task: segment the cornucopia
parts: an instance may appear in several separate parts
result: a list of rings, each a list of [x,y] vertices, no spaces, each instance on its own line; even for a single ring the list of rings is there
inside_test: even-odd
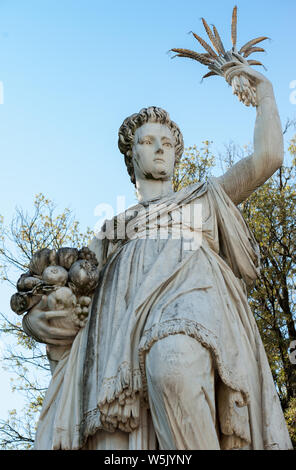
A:
[[[80,328],[84,326],[86,322],[91,301],[91,297],[98,283],[99,275],[98,262],[95,255],[87,246],[80,249],[64,247],[57,250],[51,250],[47,248],[42,249],[34,254],[29,265],[29,270],[25,273],[21,275],[17,283],[17,292],[11,298],[10,304],[13,311],[19,315],[29,311],[41,301],[42,297],[47,296],[47,308],[52,311],[59,310],[67,310],[71,313],[71,317],[66,320],[71,321],[76,327]],[[60,322],[65,326],[65,321],[61,319],[52,320],[57,327]]]

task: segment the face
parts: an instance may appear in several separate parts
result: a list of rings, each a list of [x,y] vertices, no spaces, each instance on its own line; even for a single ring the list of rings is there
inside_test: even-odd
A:
[[[170,130],[166,125],[158,123],[150,123],[148,122],[136,130],[135,135],[133,149],[133,161],[136,180],[139,179],[152,179],[169,180],[173,175],[175,159],[175,149],[173,136]]]

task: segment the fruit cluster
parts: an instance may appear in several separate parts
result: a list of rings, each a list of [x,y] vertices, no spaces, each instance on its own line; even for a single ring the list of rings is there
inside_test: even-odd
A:
[[[72,312],[72,320],[77,327],[83,327],[87,319],[89,309],[91,302],[91,297],[98,283],[99,275],[98,262],[95,255],[88,247],[84,247],[79,250],[75,248],[64,247],[57,250],[44,249],[40,250],[34,254],[29,265],[29,271],[21,275],[17,283],[17,288],[18,292],[11,297],[11,309],[20,315],[29,310],[38,303],[43,295],[48,295],[47,300],[47,306],[49,310],[60,310],[67,309]]]

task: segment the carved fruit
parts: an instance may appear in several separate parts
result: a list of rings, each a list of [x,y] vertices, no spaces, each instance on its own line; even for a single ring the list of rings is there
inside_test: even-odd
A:
[[[73,264],[77,261],[78,257],[78,249],[74,248],[63,247],[58,250],[57,254],[58,258],[58,262],[57,264],[63,267],[68,270],[71,268],[72,264]]]
[[[35,305],[40,302],[41,298],[41,295],[32,295],[24,293],[17,293],[13,294],[10,300],[10,305],[12,310],[19,315],[21,315],[30,309]]]
[[[68,277],[68,273],[66,269],[60,266],[48,266],[44,271],[42,277],[43,281],[47,284],[52,285],[63,286],[67,283]]]
[[[79,304],[83,307],[88,307],[90,305],[91,301],[91,297],[85,296],[81,296],[79,299]]]
[[[69,272],[69,278],[79,292],[86,294],[94,290],[97,284],[99,277],[99,271],[96,266],[92,264],[86,260],[79,260],[74,263],[71,268]]]
[[[62,287],[48,295],[47,301],[48,303],[48,308],[51,310],[59,310],[68,309],[72,308],[76,306],[76,298],[74,294],[72,292],[70,288],[66,287]]]
[[[55,265],[57,262],[57,255],[55,250],[51,250],[46,248],[44,248],[35,253],[33,256],[29,266],[29,270],[34,274],[38,275],[42,275],[42,274],[46,267],[50,265]]]
[[[51,312],[65,310],[65,317],[52,317],[49,321],[52,326],[69,330],[69,335],[72,335],[75,331],[77,332],[79,328],[73,320],[73,314],[77,301],[75,296],[72,292],[70,288],[66,287],[62,287],[48,295],[47,302],[48,307]]]
[[[24,292],[31,291],[35,286],[43,284],[43,281],[42,281],[36,277],[31,276],[33,275],[27,274],[22,274],[17,283],[17,290],[20,292]]]
[[[87,247],[82,247],[79,251],[79,259],[83,260],[84,259],[90,262],[97,267],[98,263],[95,253],[92,251]]]

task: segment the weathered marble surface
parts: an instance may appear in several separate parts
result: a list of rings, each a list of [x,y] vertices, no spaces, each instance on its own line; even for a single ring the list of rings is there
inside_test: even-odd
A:
[[[160,449],[289,449],[291,444],[260,336],[246,299],[245,286],[251,284],[259,274],[259,260],[255,242],[236,206],[269,178],[282,164],[283,152],[282,131],[271,84],[264,76],[245,65],[240,65],[227,72],[226,80],[244,74],[256,84],[257,115],[254,137],[254,153],[231,168],[222,177],[197,184],[173,194],[171,183],[175,161],[183,152],[182,134],[165,112],[158,108],[149,108],[127,119],[119,131],[119,146],[124,155],[130,176],[136,187],[140,206],[134,206],[135,213],[123,223],[129,235],[119,238],[112,231],[112,224],[107,224],[92,242],[89,248],[96,253],[101,275],[87,323],[76,335],[52,333],[46,322],[53,313],[36,306],[29,312],[30,331],[56,351],[53,375],[41,414],[36,439],[35,449],[155,449],[157,440]],[[185,208],[198,206],[202,208],[202,224],[193,218],[181,218]],[[162,225],[168,227],[168,237],[151,239],[148,235],[160,229]],[[182,237],[173,238],[175,229],[181,229]],[[187,245],[189,234],[198,244]],[[117,230],[123,218],[123,214],[117,219]]]

